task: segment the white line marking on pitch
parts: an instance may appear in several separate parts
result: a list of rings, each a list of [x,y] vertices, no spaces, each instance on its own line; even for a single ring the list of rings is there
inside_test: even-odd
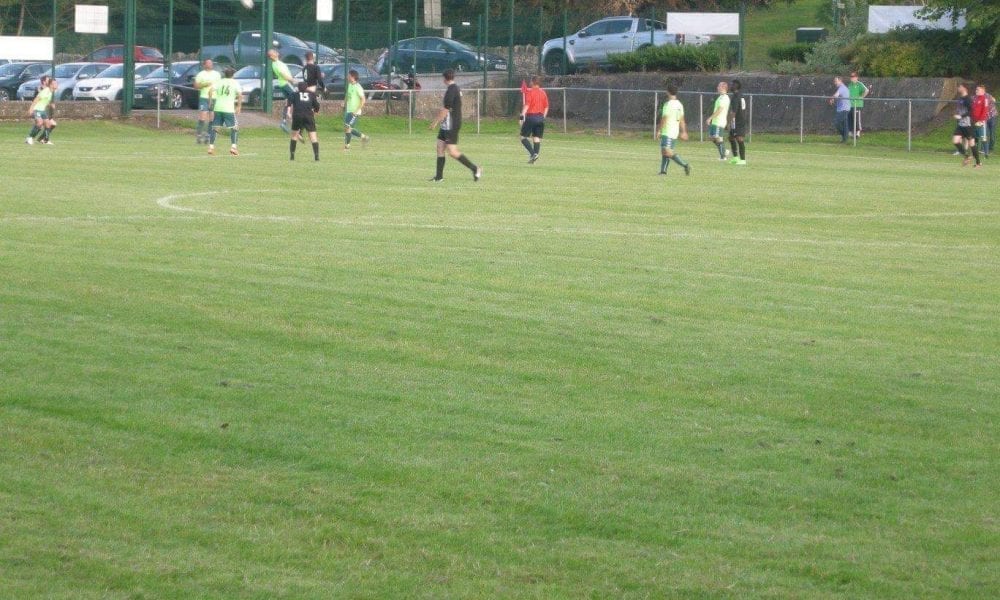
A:
[[[251,215],[230,213],[173,205],[175,199],[203,197],[231,193],[231,190],[166,195],[156,200],[157,205],[165,209],[200,214],[213,217],[274,222],[293,222],[336,225],[348,227],[388,227],[392,228],[513,234],[526,234],[590,235],[616,237],[739,241],[767,243],[786,243],[828,246],[848,246],[890,248],[963,249],[993,249],[992,245],[947,245],[906,242],[870,242],[854,240],[826,240],[803,238],[788,238],[745,236],[723,236],[682,232],[638,231],[622,231],[584,228],[551,228],[541,227],[527,228],[415,223],[411,222],[380,222],[376,219],[361,220],[315,217],[311,218],[271,215]],[[270,190],[260,190],[266,194]]]

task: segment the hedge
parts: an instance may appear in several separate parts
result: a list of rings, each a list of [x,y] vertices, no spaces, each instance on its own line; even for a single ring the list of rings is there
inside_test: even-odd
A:
[[[609,61],[615,70],[621,72],[654,71],[689,71],[718,72],[729,68],[734,64],[737,55],[732,45],[722,42],[714,42],[704,45],[668,45],[644,48],[633,52],[609,55]]]
[[[806,54],[814,47],[814,43],[793,43],[791,44],[780,44],[769,47],[767,53],[774,62],[781,62],[786,61],[804,63],[806,59]]]

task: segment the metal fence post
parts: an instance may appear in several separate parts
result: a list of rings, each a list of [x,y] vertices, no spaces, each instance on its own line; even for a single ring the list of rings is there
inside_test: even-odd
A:
[[[657,134],[658,118],[659,101],[658,100],[658,91],[654,91],[654,100],[653,123],[653,134],[655,139]]]
[[[609,137],[612,135],[611,128],[611,102],[612,96],[611,89],[608,89],[607,98],[607,134]]]
[[[804,142],[804,97],[800,96],[800,144]]]
[[[749,98],[748,123],[747,142],[752,142],[753,120],[753,97],[752,94]]]
[[[476,120],[477,134],[481,133],[480,118],[481,120],[481,89],[477,88],[476,93]]]
[[[565,86],[562,90],[563,101],[562,103],[563,113],[562,118],[563,116],[563,133],[567,133],[567,98],[566,89]]]
[[[702,142],[704,141],[704,130],[703,107],[703,100],[704,96],[700,93],[698,94],[699,104],[699,141]]]
[[[912,100],[908,100],[908,114],[907,137],[907,148],[908,152],[912,150]]]
[[[415,105],[415,96],[416,90],[412,89],[408,91],[409,106],[408,115],[408,133],[412,135],[413,131],[413,121]]]

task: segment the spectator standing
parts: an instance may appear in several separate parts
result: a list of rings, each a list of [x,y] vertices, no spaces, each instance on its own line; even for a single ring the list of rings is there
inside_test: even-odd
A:
[[[848,138],[849,126],[849,116],[851,109],[850,91],[844,83],[842,77],[836,76],[834,79],[834,84],[836,88],[834,95],[830,98],[829,103],[835,108],[834,124],[836,131],[841,135],[841,143],[846,143]]]
[[[862,132],[861,117],[861,111],[864,106],[864,99],[870,92],[870,88],[860,81],[857,71],[850,72],[850,80],[847,86],[850,94],[851,102],[851,110],[849,118],[851,133],[852,137],[860,137]]]
[[[987,143],[987,124],[989,117],[989,104],[984,85],[980,84],[975,87],[975,94],[971,101],[970,114],[975,134],[975,140],[983,157],[988,159],[989,153]]]

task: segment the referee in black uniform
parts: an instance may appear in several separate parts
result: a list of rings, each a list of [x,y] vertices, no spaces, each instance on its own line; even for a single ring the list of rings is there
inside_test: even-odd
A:
[[[458,85],[454,83],[455,74],[454,70],[449,68],[443,72],[443,78],[447,88],[443,101],[443,106],[438,115],[428,127],[432,130],[440,125],[437,141],[437,154],[436,173],[432,180],[437,182],[443,180],[443,174],[446,158],[446,153],[461,163],[472,171],[474,181],[479,181],[482,176],[482,168],[471,162],[457,147],[462,115],[462,94]]]

